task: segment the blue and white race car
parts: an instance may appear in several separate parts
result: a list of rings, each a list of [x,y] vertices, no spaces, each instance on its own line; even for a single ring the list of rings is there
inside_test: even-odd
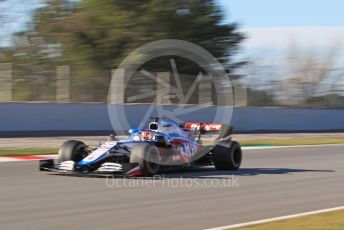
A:
[[[55,163],[53,159],[47,160],[41,160],[39,166],[40,171],[47,171],[64,174],[76,173],[80,175],[87,174],[114,174],[119,173],[128,176],[152,176],[162,171],[171,169],[212,165],[219,170],[239,170],[242,160],[242,153],[240,145],[231,139],[232,128],[226,125],[218,124],[207,124],[195,122],[190,122],[183,124],[178,124],[158,118],[149,124],[148,129],[133,129],[129,130],[129,136],[124,140],[120,140],[113,136],[107,141],[95,148],[91,148],[81,141],[74,140],[66,141],[60,148],[58,154],[58,162]],[[204,133],[219,132],[219,136],[207,144],[203,144],[201,138]]]

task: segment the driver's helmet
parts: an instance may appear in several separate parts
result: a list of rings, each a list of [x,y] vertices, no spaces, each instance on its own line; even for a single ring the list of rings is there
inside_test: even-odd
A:
[[[153,131],[157,131],[159,127],[159,124],[156,122],[152,122],[149,124],[149,128],[148,129]]]

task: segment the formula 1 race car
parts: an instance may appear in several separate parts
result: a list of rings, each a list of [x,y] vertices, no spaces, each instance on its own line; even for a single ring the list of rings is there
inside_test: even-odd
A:
[[[72,173],[85,174],[112,174],[121,173],[126,176],[152,176],[165,170],[202,166],[213,165],[219,170],[238,170],[242,161],[242,153],[240,144],[231,140],[232,128],[227,125],[219,124],[207,124],[195,122],[190,122],[183,124],[179,124],[159,118],[155,118],[146,129],[133,129],[129,130],[129,137],[124,140],[119,140],[117,136],[111,135],[109,140],[94,149],[80,141],[72,140],[66,141],[60,148],[58,154],[58,161],[56,165],[53,159],[40,161],[39,166],[40,171],[47,171],[64,174]],[[214,136],[214,132],[218,136],[209,141],[211,142],[204,145],[202,138],[205,134]]]

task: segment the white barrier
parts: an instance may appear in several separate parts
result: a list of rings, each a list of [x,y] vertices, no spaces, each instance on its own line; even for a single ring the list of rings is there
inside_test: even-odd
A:
[[[37,103],[0,103],[0,133],[13,132],[35,132],[46,131],[75,132],[110,131],[112,129],[107,110],[107,105],[94,103],[77,104]],[[328,131],[344,131],[344,110],[336,109],[303,109],[269,108],[240,107],[234,109],[233,118],[231,124],[237,132],[257,132],[261,131],[274,132]],[[139,122],[137,116],[143,116],[144,112],[148,109],[148,105],[142,104],[125,105],[128,122],[133,127],[137,126]],[[202,112],[193,112],[183,115],[183,119],[193,121],[208,121],[216,109],[213,105],[203,109]]]

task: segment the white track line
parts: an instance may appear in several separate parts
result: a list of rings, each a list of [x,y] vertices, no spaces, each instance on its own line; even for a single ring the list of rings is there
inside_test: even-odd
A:
[[[271,149],[288,148],[298,148],[315,147],[319,147],[336,146],[343,146],[344,144],[322,144],[318,145],[301,145],[283,146],[251,146],[253,147],[247,146],[246,147],[244,146],[241,148],[244,150],[248,150],[265,149]]]
[[[55,154],[50,154],[48,155],[38,155],[36,156],[43,157],[53,159],[57,159],[57,156],[59,155]]]
[[[22,160],[9,157],[0,157],[0,162],[11,162],[18,161],[22,161]]]
[[[21,158],[17,156],[11,157],[12,156],[4,157],[0,157],[0,163],[6,162],[10,162],[27,161],[33,161],[49,159],[57,159],[57,155],[31,155],[35,158],[29,159],[31,158],[24,159],[26,158]],[[30,157],[29,155],[28,157]]]
[[[238,224],[230,225],[220,227],[205,229],[208,230],[224,230],[236,228],[244,227],[261,224],[277,221],[283,220],[300,217],[318,214],[330,212],[335,211],[344,210],[344,206],[340,206],[340,207],[331,208],[307,212],[296,214],[278,217],[260,220],[249,222],[242,223]]]

